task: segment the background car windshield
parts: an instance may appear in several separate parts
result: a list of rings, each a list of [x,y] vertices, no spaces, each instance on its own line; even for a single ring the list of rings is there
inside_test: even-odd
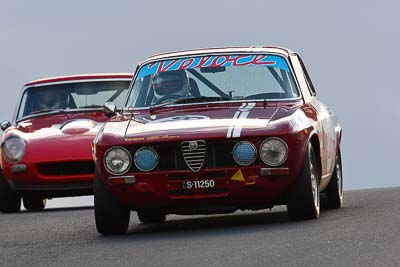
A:
[[[191,103],[211,101],[259,100],[290,99],[299,97],[299,93],[286,60],[282,57],[274,55],[260,55],[248,54],[246,55],[216,55],[212,56],[177,59],[152,63],[142,66],[137,75],[128,102],[128,106],[139,107],[148,107],[154,105],[166,103]]]
[[[80,109],[101,108],[105,102],[113,102],[119,107],[123,107],[130,81],[96,81],[94,82],[83,82],[52,85],[42,86],[29,88],[24,92],[18,112],[17,119],[27,116],[43,112],[55,110],[69,110]]]

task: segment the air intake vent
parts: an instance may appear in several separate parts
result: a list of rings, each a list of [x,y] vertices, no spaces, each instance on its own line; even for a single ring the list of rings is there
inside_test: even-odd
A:
[[[198,172],[202,167],[204,163],[206,155],[206,142],[203,140],[197,140],[195,141],[185,141],[181,143],[182,154],[185,161],[188,167],[194,172]]]

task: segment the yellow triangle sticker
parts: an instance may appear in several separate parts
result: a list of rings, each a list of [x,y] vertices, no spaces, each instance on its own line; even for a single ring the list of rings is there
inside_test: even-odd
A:
[[[231,180],[239,181],[243,181],[244,182],[245,180],[241,170],[239,169],[231,178]]]

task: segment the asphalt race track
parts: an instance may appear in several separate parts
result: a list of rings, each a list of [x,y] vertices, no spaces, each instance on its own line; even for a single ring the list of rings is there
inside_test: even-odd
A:
[[[129,233],[122,236],[105,237],[98,235],[94,225],[94,216],[92,207],[67,209],[48,209],[42,212],[24,212],[17,214],[0,214],[0,266],[26,265],[31,266],[57,266],[61,265],[76,266],[86,265],[107,266],[121,265],[140,266],[260,266],[283,265],[316,266],[324,265],[341,266],[400,266],[400,188],[389,189],[376,189],[345,192],[345,205],[341,210],[323,211],[319,220],[296,222],[289,221],[284,208],[275,208],[271,211],[247,212],[238,212],[229,215],[207,216],[168,216],[165,224],[147,225],[139,224],[135,213],[132,213]]]

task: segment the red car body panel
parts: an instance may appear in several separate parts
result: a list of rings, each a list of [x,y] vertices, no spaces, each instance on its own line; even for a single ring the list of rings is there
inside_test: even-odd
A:
[[[320,191],[325,189],[333,173],[336,155],[340,146],[341,128],[333,112],[315,97],[310,89],[296,54],[286,49],[272,48],[231,48],[187,51],[155,56],[145,60],[143,64],[154,61],[178,57],[234,52],[281,53],[291,64],[302,95],[300,99],[284,101],[256,101],[247,118],[241,122],[241,132],[235,135],[229,131],[235,112],[239,110],[244,102],[237,101],[233,102],[197,104],[163,107],[155,111],[132,109],[108,121],[94,141],[94,157],[97,171],[108,189],[116,199],[133,210],[150,209],[160,209],[167,213],[201,213],[203,208],[210,214],[214,208],[226,208],[226,210],[263,208],[285,203],[285,195],[300,172],[307,146],[311,142],[317,154],[320,176]],[[287,160],[279,167],[268,166],[258,158],[256,162],[246,167],[233,163],[229,166],[221,167],[204,166],[198,173],[188,169],[178,170],[164,162],[173,161],[172,156],[179,154],[179,145],[182,141],[203,140],[214,145],[218,143],[233,144],[242,140],[251,141],[257,148],[267,137],[279,137],[287,143],[289,152]],[[142,172],[133,168],[127,173],[118,177],[109,173],[104,166],[103,159],[107,150],[114,146],[126,147],[133,154],[140,147],[153,147],[160,156],[159,166],[154,171]],[[182,187],[182,180],[202,180],[211,178],[215,180],[215,190],[203,189],[193,189],[188,195]],[[197,120],[184,120],[185,116],[200,118]],[[243,174],[238,180],[236,175],[239,170]],[[226,157],[231,158],[231,154],[227,152]]]
[[[19,136],[26,142],[26,151],[22,161],[15,163],[11,163],[1,156],[2,172],[12,188],[17,191],[40,191],[47,197],[82,195],[91,194],[94,175],[93,170],[94,166],[92,161],[91,146],[92,141],[99,130],[108,119],[102,110],[98,109],[80,110],[58,114],[44,114],[39,116],[23,119],[18,121],[4,132],[2,142],[11,136]],[[43,79],[27,83],[24,89],[44,85],[48,85],[79,81],[128,81],[132,78],[132,74],[90,74]],[[11,169],[17,165],[25,165],[27,169],[23,172],[15,172]]]

